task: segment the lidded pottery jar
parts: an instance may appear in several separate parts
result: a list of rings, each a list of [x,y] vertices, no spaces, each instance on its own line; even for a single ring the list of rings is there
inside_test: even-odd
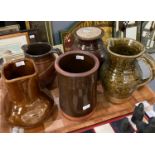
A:
[[[103,35],[103,31],[100,28],[96,27],[85,27],[78,29],[75,33],[75,40],[73,46],[74,50],[88,51],[89,52],[94,54],[99,60],[100,64],[102,64],[105,58],[106,54],[106,48],[102,40]]]
[[[6,117],[6,118],[12,125],[17,126],[28,127],[32,127],[38,125],[44,121],[49,115],[50,114],[53,107],[54,101],[41,91],[38,84],[38,77],[37,70],[33,61],[29,59],[20,59],[8,63],[3,66],[2,71],[2,77],[7,90],[7,95],[5,98],[5,102],[4,109]]]
[[[79,121],[87,118],[91,115],[94,110],[97,101],[96,97],[97,91],[96,93],[97,79],[97,71],[99,67],[99,62],[96,56],[88,52],[76,51],[70,51],[72,52],[67,52],[58,57],[56,61],[55,62],[55,66],[58,76],[59,98],[60,107],[65,117],[72,120]]]
[[[154,79],[155,73],[155,62],[153,58],[146,52],[144,46],[139,42],[135,40],[126,38],[119,39],[117,38],[112,38],[108,40],[108,48],[107,63],[103,64],[100,70],[100,76],[104,90],[104,93],[108,99],[112,102],[117,103],[122,103],[130,98],[133,92],[138,88],[146,84],[152,80]],[[143,74],[141,69],[138,63],[140,60],[144,62],[148,67],[150,71],[150,74],[148,78],[144,79],[143,78]]]
[[[30,58],[35,61],[34,62],[37,68],[39,75],[39,81],[41,88],[45,88],[46,87],[51,88],[56,76],[56,72],[54,67],[54,63],[56,58],[54,55],[54,53],[58,55],[62,54],[60,53],[62,52],[58,49],[54,49],[50,44],[43,42],[35,42],[37,43],[32,43],[27,45],[23,45],[22,48],[24,51],[24,53],[26,58]]]

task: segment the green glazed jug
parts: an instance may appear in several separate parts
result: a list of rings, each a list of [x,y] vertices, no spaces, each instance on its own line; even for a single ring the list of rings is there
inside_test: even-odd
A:
[[[126,38],[112,38],[108,40],[108,47],[107,62],[103,64],[100,70],[100,76],[104,90],[105,95],[109,101],[116,103],[122,103],[130,98],[133,92],[138,88],[148,83],[149,82],[154,79],[155,73],[155,62],[153,58],[145,51],[145,47],[139,42],[135,40]],[[150,69],[150,74],[148,78],[144,79],[143,78],[143,73],[139,65],[138,61],[143,61],[146,66],[147,64],[149,71]]]

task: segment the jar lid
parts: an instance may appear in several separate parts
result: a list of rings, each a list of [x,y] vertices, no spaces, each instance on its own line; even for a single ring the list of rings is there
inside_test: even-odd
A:
[[[95,27],[85,27],[78,29],[76,32],[76,34],[80,39],[85,40],[92,40],[97,39],[101,36],[102,32],[103,31],[99,28]]]

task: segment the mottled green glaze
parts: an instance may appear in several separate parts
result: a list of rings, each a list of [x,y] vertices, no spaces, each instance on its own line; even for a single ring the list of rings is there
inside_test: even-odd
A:
[[[108,49],[108,58],[107,62],[103,64],[100,70],[100,76],[104,90],[105,94],[110,100],[110,101],[118,103],[123,101],[129,98],[135,89],[149,81],[152,80],[153,73],[154,69],[154,62],[152,61],[146,56],[145,51],[143,45],[136,41],[129,39],[111,39],[109,40]],[[140,58],[145,61],[144,62],[148,64],[149,63],[152,70],[152,71],[149,78],[147,79],[142,79],[142,72],[137,60],[139,59]]]

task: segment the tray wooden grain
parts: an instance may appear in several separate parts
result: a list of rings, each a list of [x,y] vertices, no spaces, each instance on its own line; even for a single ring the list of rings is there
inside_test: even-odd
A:
[[[79,122],[71,121],[65,118],[62,114],[59,107],[59,93],[58,88],[55,89],[51,91],[52,94],[54,98],[55,104],[55,109],[53,115],[40,126],[35,128],[29,129],[24,129],[24,132],[73,132],[73,131],[88,127],[107,120],[127,114],[133,112],[136,103],[141,101],[146,100],[151,104],[155,103],[155,93],[147,86],[142,87],[134,92],[130,100],[129,101],[118,105],[119,104],[114,104],[109,102],[105,99],[104,94],[102,88],[100,84],[98,84],[97,91],[97,104],[96,108],[91,116],[87,119]],[[3,112],[2,105],[5,104],[4,100],[5,94],[6,96],[6,91],[4,87],[1,78],[0,80],[0,132],[11,132],[13,127],[8,124],[5,120],[3,116]]]

